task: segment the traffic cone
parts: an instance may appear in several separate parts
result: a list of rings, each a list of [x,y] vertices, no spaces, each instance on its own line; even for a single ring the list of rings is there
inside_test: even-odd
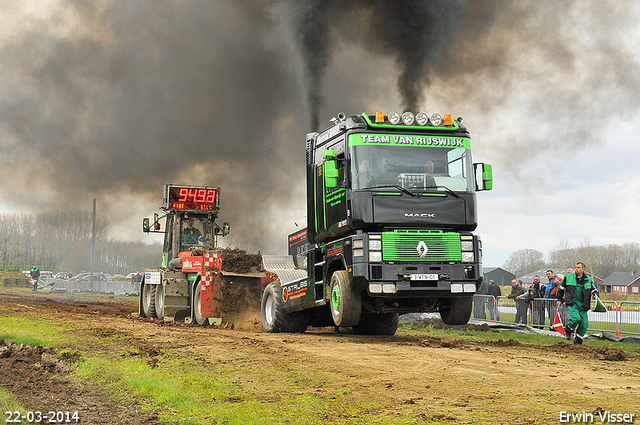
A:
[[[616,335],[617,337],[621,337],[621,333],[620,329],[616,329]]]

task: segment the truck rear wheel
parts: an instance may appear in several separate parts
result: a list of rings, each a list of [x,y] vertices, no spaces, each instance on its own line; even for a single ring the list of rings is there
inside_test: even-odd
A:
[[[362,297],[361,293],[354,290],[348,276],[348,272],[343,270],[339,270],[334,272],[331,278],[330,299],[330,308],[332,317],[335,325],[344,327],[355,326],[360,322],[362,307]]]
[[[141,300],[142,312],[145,317],[149,318],[153,318],[157,317],[155,308],[156,286],[157,285],[143,284],[141,295]]]
[[[288,313],[283,308],[284,303],[282,287],[278,284],[270,283],[265,289],[262,297],[261,308],[261,312],[263,328],[266,332],[273,333],[287,332],[288,333],[304,333],[308,327],[309,321],[309,317],[308,312],[304,311]]]
[[[156,317],[161,319],[164,318],[164,314],[165,294],[164,287],[161,283],[160,285],[153,285],[156,287],[155,292],[155,309]]]
[[[465,296],[461,297],[456,297],[448,299],[439,309],[441,318],[444,323],[448,325],[462,325],[467,324],[471,316],[473,303],[473,296]]]
[[[192,309],[193,313],[193,318],[197,324],[203,326],[207,326],[209,323],[208,319],[203,317],[202,313],[201,302],[201,285],[199,281],[194,285],[193,294],[194,292]]]
[[[399,315],[396,313],[387,313],[385,314],[373,314],[363,315],[359,325],[353,327],[353,331],[358,334],[365,335],[394,335],[397,330],[399,322]]]

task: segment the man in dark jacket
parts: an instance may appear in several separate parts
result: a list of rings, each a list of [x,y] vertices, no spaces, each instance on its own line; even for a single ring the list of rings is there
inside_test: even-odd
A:
[[[501,288],[493,280],[489,280],[489,285],[487,290],[489,295],[493,295],[494,299],[489,299],[489,305],[490,319],[494,321],[496,320],[499,321],[500,319],[500,315],[499,311],[497,307],[497,301],[501,294]]]
[[[599,293],[591,278],[585,274],[584,262],[577,262],[574,273],[568,273],[561,284],[558,288],[558,306],[561,302],[566,305],[570,316],[568,325],[567,323],[564,329],[567,339],[571,339],[571,335],[575,332],[574,344],[582,344],[585,335],[588,328],[588,312],[590,308],[590,303],[591,297]]]
[[[538,275],[536,275],[533,280],[532,288],[534,291],[534,296],[530,303],[532,311],[532,321],[533,325],[539,325],[538,327],[544,326],[545,322],[545,305],[543,300],[546,288],[545,284],[542,284]]]
[[[516,281],[516,279],[512,279],[512,288],[511,293],[506,296],[506,297],[515,301],[516,305],[516,312],[515,323],[522,323],[526,324],[526,305],[521,301],[521,297],[525,292],[523,287],[521,281]]]

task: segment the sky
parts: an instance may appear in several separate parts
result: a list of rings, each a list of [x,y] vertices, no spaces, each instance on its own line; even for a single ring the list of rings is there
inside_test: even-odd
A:
[[[98,213],[110,221],[109,236],[121,240],[159,241],[157,236],[143,235],[140,221],[158,211],[165,183],[219,186],[221,190],[221,221],[231,222],[231,233],[223,244],[265,253],[285,254],[287,235],[305,223],[304,134],[329,127],[329,118],[342,113],[406,110],[462,116],[472,138],[474,160],[494,165],[494,190],[478,193],[479,233],[484,243],[484,266],[501,266],[516,249],[537,249],[545,254],[562,244],[566,246],[620,244],[640,241],[640,193],[639,140],[640,94],[640,8],[635,1],[497,1],[355,0],[155,1],[4,0],[0,5],[0,211],[7,213],[34,213],[55,210],[92,210],[92,199],[96,197]]]

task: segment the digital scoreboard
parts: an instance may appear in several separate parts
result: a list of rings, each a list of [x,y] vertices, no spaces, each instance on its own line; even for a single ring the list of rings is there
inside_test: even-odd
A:
[[[166,185],[165,190],[164,208],[174,210],[199,211],[217,211],[219,206],[219,189],[205,186],[188,186]]]

